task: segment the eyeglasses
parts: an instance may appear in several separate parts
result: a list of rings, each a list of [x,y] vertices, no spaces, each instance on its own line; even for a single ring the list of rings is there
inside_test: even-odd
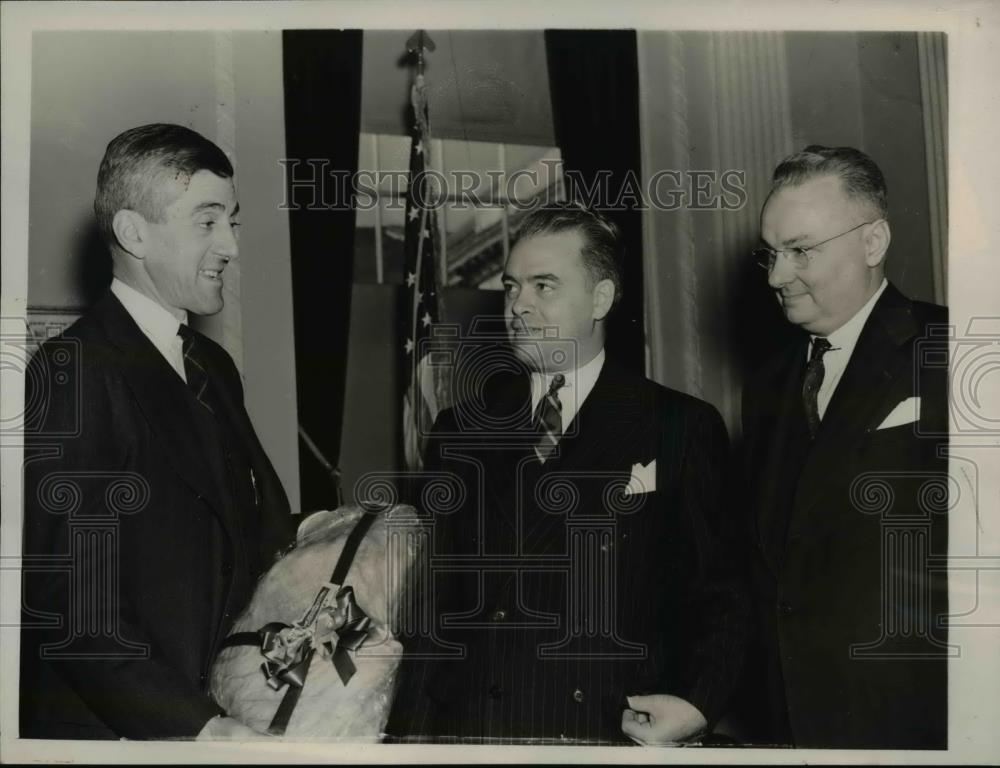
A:
[[[878,219],[864,222],[818,243],[804,247],[793,247],[785,249],[757,248],[752,251],[752,255],[757,265],[769,272],[773,269],[780,254],[786,254],[791,260],[796,269],[805,269],[813,257],[812,251],[820,246],[846,235],[866,225],[874,223]]]

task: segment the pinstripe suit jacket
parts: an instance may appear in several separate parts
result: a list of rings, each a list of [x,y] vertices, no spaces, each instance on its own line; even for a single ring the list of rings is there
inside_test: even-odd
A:
[[[559,445],[558,453],[542,464],[534,453],[527,379],[518,378],[486,398],[485,410],[466,403],[439,414],[427,454],[428,475],[458,483],[462,503],[437,515],[430,608],[435,636],[417,638],[408,647],[419,659],[405,661],[389,731],[393,735],[481,741],[628,742],[619,728],[627,694],[671,693],[689,700],[714,724],[725,708],[743,657],[748,609],[740,572],[730,550],[729,507],[723,502],[727,485],[728,439],[720,417],[710,405],[621,370],[609,360]],[[636,465],[647,467],[655,460],[655,490],[627,495],[622,491]]]

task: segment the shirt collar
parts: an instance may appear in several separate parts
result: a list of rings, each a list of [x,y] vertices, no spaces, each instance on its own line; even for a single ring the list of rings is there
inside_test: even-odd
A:
[[[887,279],[883,278],[881,285],[860,310],[841,327],[829,334],[826,338],[830,342],[832,350],[845,350],[849,355],[853,350],[864,326],[878,300],[888,285]],[[817,337],[813,336],[810,343],[811,349],[811,342]]]
[[[560,391],[567,389],[575,390],[575,398],[578,405],[582,403],[596,383],[605,360],[605,352],[603,347],[597,355],[581,367],[573,371],[564,372],[565,382]],[[537,403],[550,386],[555,374],[543,374],[534,371],[531,375],[532,385],[532,395],[533,403]]]
[[[182,313],[184,317],[180,320],[156,302],[115,277],[112,281],[111,290],[139,326],[149,335],[164,345],[171,343],[177,336],[179,327],[182,322],[187,323],[187,312]]]

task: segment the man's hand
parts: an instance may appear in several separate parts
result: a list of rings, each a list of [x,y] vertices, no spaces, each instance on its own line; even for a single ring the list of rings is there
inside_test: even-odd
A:
[[[631,696],[627,697],[629,708],[623,711],[621,728],[623,732],[639,744],[647,746],[660,746],[676,744],[697,735],[707,727],[707,721],[698,709],[683,699],[672,695],[656,694],[657,695]]]
[[[210,719],[196,737],[196,740],[203,741],[223,740],[246,741],[268,739],[273,737],[266,734],[261,733],[241,723],[236,719],[219,715]]]

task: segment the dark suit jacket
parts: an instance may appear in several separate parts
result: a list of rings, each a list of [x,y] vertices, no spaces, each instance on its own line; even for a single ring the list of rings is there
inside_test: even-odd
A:
[[[771,715],[762,739],[805,747],[884,748],[944,747],[947,735],[947,701],[943,633],[933,623],[946,609],[947,592],[943,573],[932,574],[928,557],[946,554],[947,521],[945,511],[947,462],[940,453],[947,440],[946,339],[927,336],[931,325],[947,322],[946,308],[910,301],[890,284],[874,307],[826,411],[815,441],[810,445],[801,397],[806,358],[807,336],[751,379],[744,391],[744,437],[751,496],[754,594],[761,630],[751,669],[762,675],[748,684],[750,705]],[[876,429],[896,406],[911,397],[921,397],[920,423]]]
[[[464,658],[406,662],[388,732],[399,737],[418,735],[479,740],[559,739],[632,743],[619,730],[626,694],[671,693],[691,701],[713,724],[725,708],[742,662],[749,606],[732,552],[726,502],[728,438],[720,416],[710,405],[623,371],[609,359],[554,456],[541,465],[534,454],[527,378],[521,378],[487,398],[484,413],[467,403],[439,414],[428,450],[428,478],[456,481],[458,509],[437,507],[434,577],[430,615],[435,618],[436,642],[411,642],[409,652],[461,650]],[[621,492],[634,466],[656,461],[656,491],[629,496]]]
[[[202,335],[196,338],[210,374],[220,417],[226,419],[257,484],[248,504],[225,465],[235,455],[223,448],[216,423],[110,292],[60,337],[41,345],[27,372],[26,415],[24,569],[20,735],[26,738],[149,738],[194,736],[219,709],[206,693],[207,677],[217,644],[247,600],[257,576],[270,564],[276,551],[293,539],[293,522],[284,491],[256,436],[243,405],[242,385],[232,360],[223,349]]]

